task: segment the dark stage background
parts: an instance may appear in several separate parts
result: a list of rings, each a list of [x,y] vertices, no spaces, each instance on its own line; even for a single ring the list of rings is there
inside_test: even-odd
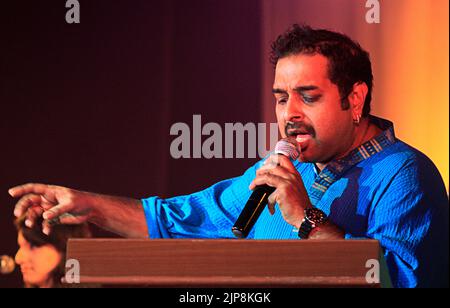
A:
[[[170,135],[170,127],[177,122],[187,123],[192,130],[192,115],[201,114],[202,122],[231,123],[267,123],[275,121],[272,92],[273,69],[268,60],[270,43],[293,23],[303,23],[346,33],[370,52],[375,79],[372,107],[373,114],[394,121],[397,137],[423,152],[435,162],[448,188],[449,170],[449,56],[448,0],[397,0],[393,1],[335,0],[79,0],[81,7],[81,24],[66,24],[66,0],[27,1],[27,0],[2,1],[0,10],[0,254],[14,255],[17,249],[12,211],[15,201],[7,195],[8,187],[29,182],[42,182],[102,193],[140,198],[156,195],[166,197],[198,191],[220,180],[242,174],[256,159],[171,159],[170,144],[175,137]],[[381,23],[368,23],[366,2],[380,2]],[[0,286],[21,286],[17,271],[14,275],[0,276]],[[96,236],[114,236],[103,231],[94,229]]]
[[[171,159],[169,144],[175,137],[169,134],[170,126],[177,122],[186,122],[192,128],[192,114],[201,114],[203,123],[216,122],[222,125],[227,122],[260,122],[260,67],[262,54],[260,48],[260,9],[258,0],[235,0],[219,1],[197,0],[182,1],[114,0],[81,1],[81,24],[69,24],[65,22],[65,1],[9,1],[1,6],[0,102],[1,106],[0,195],[0,254],[14,255],[17,249],[12,210],[15,202],[7,193],[8,187],[28,182],[42,182],[102,193],[140,198],[155,195],[164,197],[189,193],[206,187],[219,180],[239,175],[256,160],[242,159]],[[15,275],[0,276],[0,287],[21,285],[17,271]],[[97,236],[113,236],[96,229]]]

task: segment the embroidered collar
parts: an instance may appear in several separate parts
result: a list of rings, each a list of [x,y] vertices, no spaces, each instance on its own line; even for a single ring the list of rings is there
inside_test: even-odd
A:
[[[383,130],[380,134],[351,151],[348,155],[340,159],[332,161],[317,175],[310,192],[310,196],[311,202],[315,205],[322,197],[328,188],[346,172],[351,168],[360,162],[382,151],[387,147],[396,142],[395,131],[394,133],[393,123],[384,119],[369,115],[369,121]]]

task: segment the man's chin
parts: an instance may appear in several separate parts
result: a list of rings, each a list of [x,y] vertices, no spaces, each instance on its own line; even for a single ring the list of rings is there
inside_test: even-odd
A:
[[[301,162],[306,163],[317,163],[321,161],[322,159],[312,151],[312,149],[305,148],[304,150],[302,149],[301,153],[298,160]]]
[[[310,158],[308,154],[305,154],[302,150],[302,153],[300,155],[298,160],[303,163],[310,163],[314,162],[311,157]]]

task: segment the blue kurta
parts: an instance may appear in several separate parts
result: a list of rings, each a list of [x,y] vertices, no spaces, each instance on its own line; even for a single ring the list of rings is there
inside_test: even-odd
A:
[[[343,159],[328,164],[326,168],[318,174],[313,163],[292,162],[301,175],[312,204],[326,213],[331,221],[345,232],[347,239],[358,238],[369,238],[379,240],[384,252],[393,285],[399,287],[415,287],[448,286],[448,276],[449,249],[448,238],[449,204],[445,186],[436,167],[424,154],[395,138],[392,122],[371,116],[370,120],[383,129],[383,133],[353,151]],[[256,175],[256,170],[263,165],[261,160],[245,172],[242,176],[225,180],[194,194],[166,199],[151,197],[142,201],[151,238],[235,238],[230,230],[252,192],[247,188]],[[266,207],[255,225],[248,239],[298,239],[296,230],[284,221],[279,210],[272,217]]]

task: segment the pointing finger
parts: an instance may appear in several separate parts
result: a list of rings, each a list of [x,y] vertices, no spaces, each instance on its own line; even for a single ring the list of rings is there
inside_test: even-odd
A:
[[[16,203],[14,211],[14,216],[18,217],[22,216],[28,209],[34,205],[40,206],[41,200],[40,196],[39,196],[35,194],[27,194],[24,196]]]
[[[8,192],[12,197],[17,198],[15,197],[20,197],[26,194],[35,194],[42,195],[50,202],[55,202],[57,201],[55,195],[55,193],[53,189],[51,189],[51,186],[45,184],[31,183],[27,183],[29,184],[20,185],[12,188],[8,190]]]

